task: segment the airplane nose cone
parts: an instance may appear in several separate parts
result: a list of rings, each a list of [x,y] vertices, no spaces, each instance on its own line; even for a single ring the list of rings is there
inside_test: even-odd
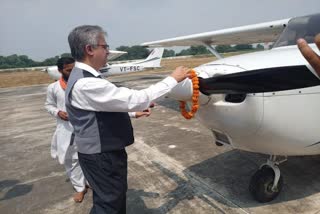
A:
[[[167,97],[172,98],[178,101],[192,101],[193,91],[193,85],[191,80],[189,79],[185,79],[185,80],[181,82],[175,87],[167,94]],[[199,97],[199,103],[200,105],[204,105],[207,104],[210,99],[210,97],[205,95],[200,92]]]
[[[187,101],[191,100],[193,91],[192,85],[192,81],[189,79],[184,79],[186,80],[182,81],[175,86],[168,94],[168,97],[181,101]]]

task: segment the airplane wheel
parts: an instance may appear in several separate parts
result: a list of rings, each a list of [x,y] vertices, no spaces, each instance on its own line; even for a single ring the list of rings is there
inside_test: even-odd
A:
[[[265,166],[263,168],[259,170],[252,176],[249,187],[249,190],[253,197],[258,201],[263,203],[271,201],[278,196],[283,186],[283,179],[281,175],[279,181],[275,190],[272,190],[273,183],[274,181],[274,177],[275,177],[273,169],[269,167]]]

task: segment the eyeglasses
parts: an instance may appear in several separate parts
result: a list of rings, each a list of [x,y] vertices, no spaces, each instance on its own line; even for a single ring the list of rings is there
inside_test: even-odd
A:
[[[109,50],[109,45],[107,44],[97,44],[94,46],[101,46],[103,49],[108,50]]]

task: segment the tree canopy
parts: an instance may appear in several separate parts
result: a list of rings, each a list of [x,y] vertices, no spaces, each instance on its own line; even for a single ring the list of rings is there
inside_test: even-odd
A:
[[[114,60],[120,61],[121,60],[127,60],[142,59],[146,58],[149,54],[149,50],[145,47],[141,46],[131,46],[133,47],[125,46],[121,46],[117,48],[116,49],[116,50],[121,51],[125,51],[128,53],[126,54],[125,54]]]
[[[0,69],[13,68],[35,67],[38,66],[48,66],[55,65],[60,56],[61,57],[71,56],[71,53],[63,53],[59,56],[59,55],[52,57],[46,59],[41,62],[34,61],[25,55],[19,55],[15,54],[8,56],[0,56]],[[123,55],[116,59],[117,61],[124,60],[144,59],[149,55],[150,51],[146,47],[140,46],[121,46],[115,49],[121,51],[126,51],[128,54]],[[190,48],[181,50],[178,54],[173,50],[165,49],[164,52],[163,57],[183,56],[188,55],[195,55],[210,54],[209,50],[204,46],[191,46]],[[260,44],[257,45],[255,49],[251,44],[240,44],[235,46],[225,45],[218,45],[214,48],[220,53],[232,52],[237,51],[252,50],[254,49],[259,50],[263,50],[264,46]]]

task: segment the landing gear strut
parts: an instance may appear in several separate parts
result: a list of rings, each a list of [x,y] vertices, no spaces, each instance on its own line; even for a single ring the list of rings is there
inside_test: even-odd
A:
[[[278,165],[283,162],[287,160],[286,157],[279,160],[277,160],[277,156],[271,155],[269,159],[268,158],[267,163],[263,164],[257,172],[252,176],[249,187],[249,190],[252,195],[257,201],[262,202],[262,203],[271,201],[278,196],[282,188],[283,184],[283,179],[281,175],[280,176],[280,171]]]

